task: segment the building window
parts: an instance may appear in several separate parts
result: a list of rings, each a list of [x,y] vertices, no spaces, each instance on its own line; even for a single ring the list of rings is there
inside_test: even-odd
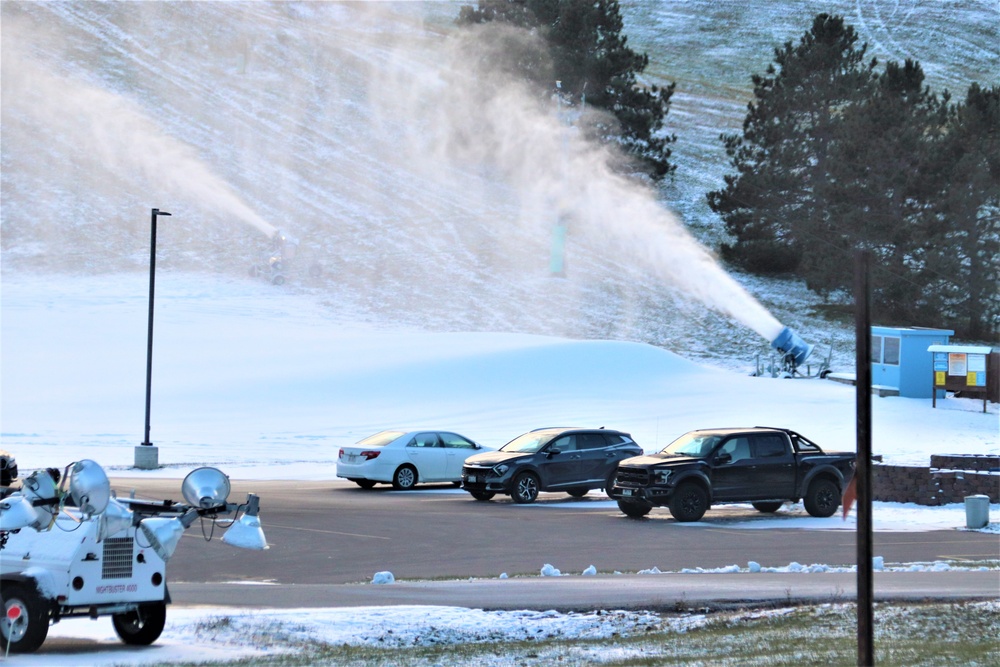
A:
[[[888,336],[872,335],[871,344],[872,363],[899,366],[900,354],[901,338]]]
[[[901,339],[897,337],[892,337],[886,336],[883,340],[883,363],[889,365],[899,365],[900,359],[900,351]]]

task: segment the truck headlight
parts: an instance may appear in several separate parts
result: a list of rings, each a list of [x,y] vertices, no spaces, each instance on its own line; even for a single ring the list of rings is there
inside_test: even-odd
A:
[[[658,485],[666,485],[673,471],[671,470],[656,470],[654,475],[655,483]]]
[[[509,465],[505,464],[499,464],[492,469],[499,476],[503,476],[509,469]]]

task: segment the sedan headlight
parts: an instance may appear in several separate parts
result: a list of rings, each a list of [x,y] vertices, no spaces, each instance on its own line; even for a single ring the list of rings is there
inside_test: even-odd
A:
[[[500,476],[504,475],[509,469],[509,464],[499,464],[493,468],[493,472]]]
[[[666,485],[673,471],[671,470],[656,470],[654,478],[657,485]]]

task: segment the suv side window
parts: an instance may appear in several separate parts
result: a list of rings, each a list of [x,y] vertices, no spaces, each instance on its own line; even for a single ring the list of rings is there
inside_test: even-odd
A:
[[[616,433],[604,433],[603,435],[607,442],[607,446],[614,446],[634,442],[629,437]]]
[[[579,450],[588,450],[599,449],[609,446],[603,434],[597,433],[587,433],[585,434],[579,434],[576,436],[577,446]]]
[[[575,440],[575,436],[567,435],[559,438],[552,442],[548,449],[557,449],[561,452],[575,451],[577,447]]]
[[[784,436],[776,435],[758,435],[754,437],[755,458],[770,458],[786,456],[789,452]]]

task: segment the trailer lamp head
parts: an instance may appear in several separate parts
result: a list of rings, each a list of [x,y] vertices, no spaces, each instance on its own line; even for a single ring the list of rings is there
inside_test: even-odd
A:
[[[230,483],[228,477],[222,472],[216,468],[210,467],[202,467],[194,470],[187,475],[182,483],[182,493],[187,503],[193,507],[208,509],[225,505],[230,492]]]
[[[100,516],[100,520],[98,534],[98,541],[103,540],[127,529],[133,524],[134,514],[131,509],[114,499],[111,499],[105,510]]]
[[[164,561],[168,561],[175,551],[186,528],[180,518],[151,517],[142,520],[139,524],[140,531],[156,554]]]
[[[107,508],[110,498],[110,483],[104,470],[99,464],[91,460],[85,459],[71,465],[69,473],[69,493],[74,504],[87,516],[100,515]]]
[[[672,470],[666,469],[668,470],[655,470],[655,482],[659,485],[663,485],[667,484],[668,480],[672,474]]]
[[[35,525],[40,523],[40,518],[30,500],[19,493],[15,493],[0,502],[0,531],[12,531]]]
[[[243,516],[233,523],[223,536],[223,542],[235,547],[256,550],[263,550],[268,548],[259,517],[259,497],[249,493]]]

